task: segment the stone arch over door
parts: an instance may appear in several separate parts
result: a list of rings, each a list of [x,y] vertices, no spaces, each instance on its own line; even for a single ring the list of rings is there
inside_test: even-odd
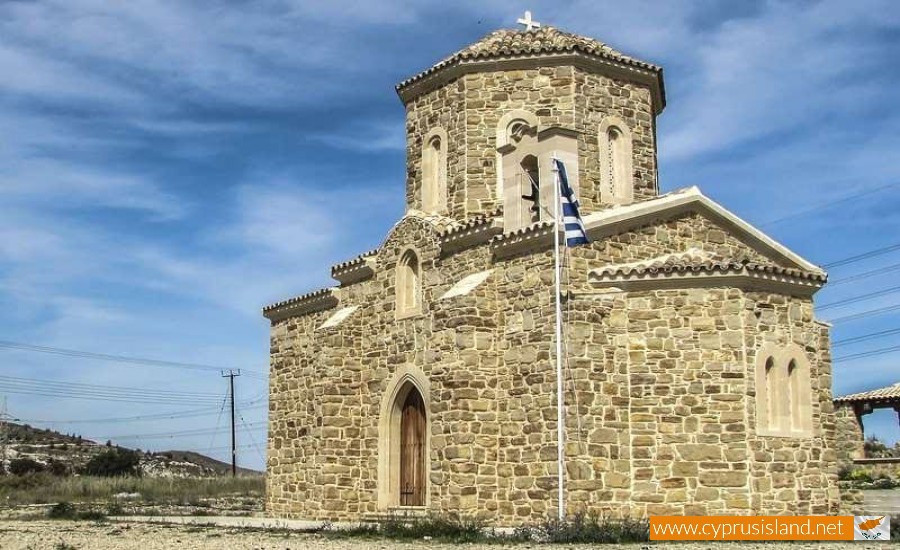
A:
[[[430,386],[427,378],[421,370],[410,366],[403,366],[392,378],[383,397],[379,422],[379,438],[378,503],[380,509],[404,506],[427,506],[429,498],[430,430]]]

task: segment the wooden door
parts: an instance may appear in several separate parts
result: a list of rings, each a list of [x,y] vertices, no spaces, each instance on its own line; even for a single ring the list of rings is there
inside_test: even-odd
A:
[[[400,458],[400,506],[425,506],[425,433],[426,423],[424,402],[418,391],[412,387],[402,407],[401,419]]]

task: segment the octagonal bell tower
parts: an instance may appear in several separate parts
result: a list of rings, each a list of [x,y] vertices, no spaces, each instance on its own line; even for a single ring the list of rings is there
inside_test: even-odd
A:
[[[549,158],[556,156],[564,160],[585,214],[611,206],[650,198],[657,195],[656,117],[666,105],[661,67],[629,57],[596,40],[567,33],[551,27],[496,31],[396,86],[406,109],[407,158],[406,207],[462,220],[503,210],[505,230],[509,231],[545,218],[552,209],[552,177]]]

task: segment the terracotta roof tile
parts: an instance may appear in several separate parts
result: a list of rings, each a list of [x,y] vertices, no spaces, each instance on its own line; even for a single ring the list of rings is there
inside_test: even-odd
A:
[[[855,402],[874,401],[896,399],[900,399],[900,382],[893,384],[893,385],[868,391],[842,396],[834,399],[835,402]]]
[[[430,68],[398,84],[397,89],[399,90],[427,76],[444,68],[464,61],[529,56],[540,54],[583,53],[655,72],[661,71],[660,67],[626,55],[597,40],[565,32],[553,27],[544,27],[528,31],[519,29],[503,29],[495,31],[476,42],[451,55]]]
[[[686,272],[720,272],[720,273],[746,270],[754,272],[793,277],[811,281],[824,283],[826,279],[825,275],[799,269],[789,268],[768,264],[762,264],[743,258],[737,258],[726,260],[713,259],[708,253],[698,249],[691,249],[683,252],[668,254],[644,261],[610,265],[595,270],[591,273],[600,279],[607,280],[637,276]]]

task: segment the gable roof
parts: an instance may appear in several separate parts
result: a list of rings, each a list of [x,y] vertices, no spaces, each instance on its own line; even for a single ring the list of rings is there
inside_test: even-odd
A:
[[[823,277],[827,274],[823,269],[800,256],[703,194],[697,187],[690,187],[648,200],[611,208],[590,214],[583,218],[589,236],[597,238],[603,235],[618,233],[629,227],[643,225],[664,215],[669,216],[680,212],[699,211],[729,229],[732,234],[757,250],[786,263],[790,266]]]
[[[546,26],[531,30],[517,29],[500,29],[489,34],[472,44],[443,59],[431,67],[403,81],[396,86],[398,93],[405,102],[409,97],[406,90],[429,77],[446,69],[495,60],[508,60],[550,56],[576,56],[608,62],[645,73],[655,74],[656,78],[658,106],[656,111],[661,111],[665,102],[661,67],[627,55],[595,39],[566,32],[550,26]]]

